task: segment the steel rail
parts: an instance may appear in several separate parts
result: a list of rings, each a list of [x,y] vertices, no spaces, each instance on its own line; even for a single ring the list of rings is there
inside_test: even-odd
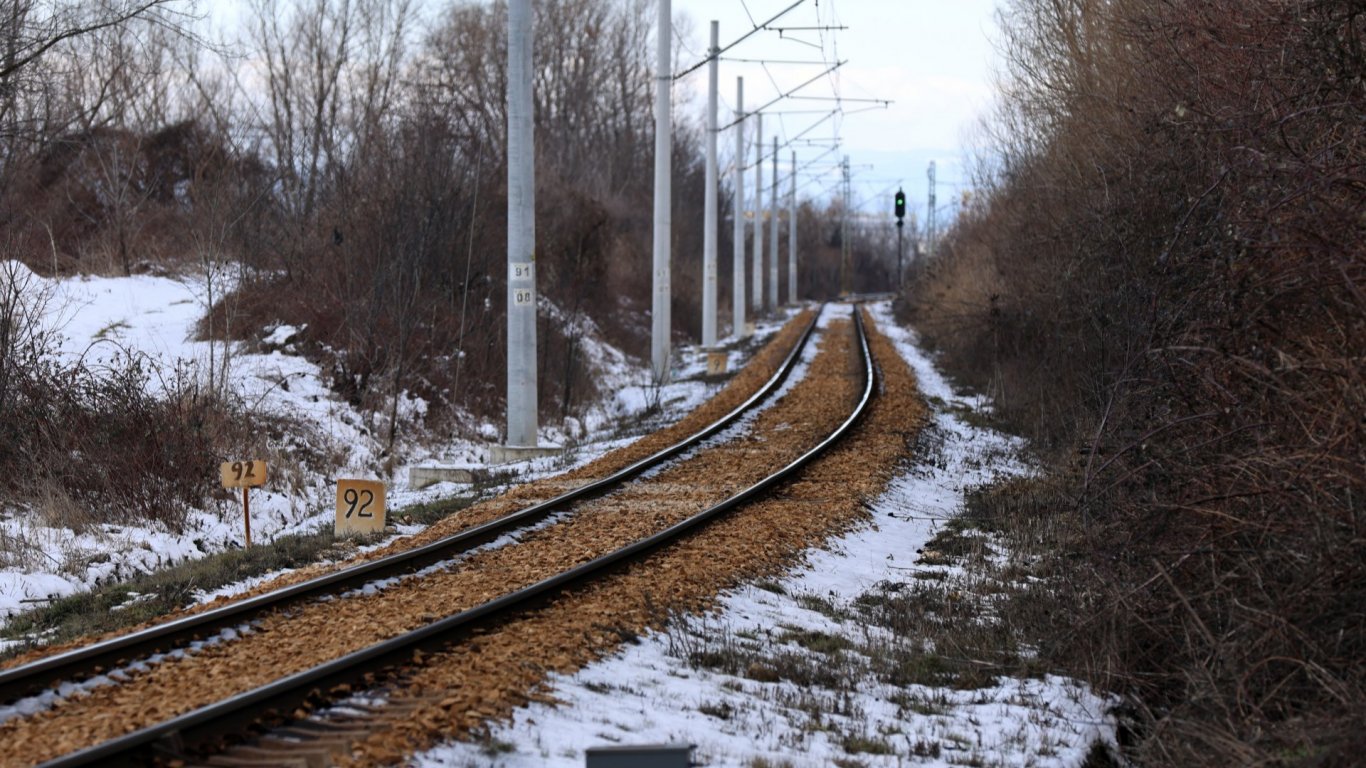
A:
[[[121,662],[169,650],[247,620],[266,611],[321,595],[334,593],[397,574],[407,574],[486,544],[509,532],[531,526],[576,502],[605,494],[626,481],[678,455],[727,428],[743,414],[775,392],[796,365],[823,309],[821,304],[777,371],[759,390],[726,415],[691,436],[611,474],[537,504],[420,547],[352,566],[323,576],[220,607],[0,671],[0,703],[7,703],[45,691],[57,682],[83,679],[98,670],[110,670]]]
[[[295,710],[341,684],[363,679],[368,673],[392,667],[427,652],[447,646],[477,629],[537,606],[565,590],[645,556],[755,498],[792,476],[847,434],[865,414],[876,389],[877,376],[859,309],[855,304],[855,325],[863,363],[864,389],[851,414],[821,442],[784,467],[750,487],[662,531],[546,579],[386,641],[163,722],[41,764],[41,768],[62,768],[87,765],[145,765],[157,748],[182,754],[188,749],[223,738],[255,722]]]

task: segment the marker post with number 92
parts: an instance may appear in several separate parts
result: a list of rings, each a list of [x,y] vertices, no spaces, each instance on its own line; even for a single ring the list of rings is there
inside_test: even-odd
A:
[[[220,466],[220,475],[224,489],[241,488],[243,493],[244,527],[246,546],[251,547],[249,500],[249,488],[264,485],[267,479],[267,467],[266,462],[259,460],[223,462]]]
[[[378,481],[350,479],[339,479],[337,485],[335,535],[340,537],[349,535],[379,533],[383,531],[386,524],[385,485]]]

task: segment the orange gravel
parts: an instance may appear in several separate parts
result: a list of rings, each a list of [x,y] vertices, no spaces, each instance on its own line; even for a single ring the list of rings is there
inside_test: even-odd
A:
[[[884,490],[928,416],[911,371],[888,340],[876,333],[866,315],[872,349],[881,371],[880,393],[864,420],[845,440],[768,498],[745,507],[618,574],[560,597],[549,607],[503,624],[477,639],[428,658],[420,669],[408,671],[392,703],[402,715],[385,719],[365,741],[355,744],[349,765],[392,765],[447,738],[467,738],[489,720],[509,718],[514,708],[531,700],[549,700],[543,686],[549,672],[568,674],[615,650],[623,638],[662,626],[662,610],[697,612],[709,608],[718,594],[741,583],[783,571],[793,565],[805,551],[867,519],[866,503]]]
[[[847,321],[831,326],[806,377],[774,406],[759,416],[746,436],[683,461],[638,486],[585,505],[569,520],[527,536],[522,543],[473,556],[453,570],[406,582],[377,595],[300,606],[286,614],[264,618],[257,631],[237,641],[206,650],[176,662],[163,663],[123,685],[100,688],[39,715],[0,725],[0,742],[7,744],[4,765],[43,760],[139,728],[341,655],[508,592],[643,537],[693,513],[750,484],[798,455],[845,418],[857,392],[859,375]]]
[[[734,375],[716,395],[674,424],[662,428],[569,472],[516,486],[496,497],[479,502],[432,525],[418,534],[394,541],[384,546],[339,562],[314,564],[289,572],[246,591],[187,608],[139,626],[67,643],[44,646],[0,662],[0,669],[15,667],[90,644],[279,589],[366,561],[414,548],[501,517],[613,473],[687,437],[729,413],[750,397],[774,375],[813,317],[815,311],[808,308],[797,314]]]

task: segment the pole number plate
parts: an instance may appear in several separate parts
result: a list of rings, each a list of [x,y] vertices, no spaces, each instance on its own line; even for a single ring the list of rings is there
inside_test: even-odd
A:
[[[223,487],[227,489],[236,488],[257,487],[265,484],[267,480],[267,463],[258,459],[248,461],[239,461],[223,462],[220,466],[220,476]]]
[[[378,481],[347,479],[339,479],[337,484],[335,532],[337,536],[383,532],[386,523],[385,488],[384,483]]]

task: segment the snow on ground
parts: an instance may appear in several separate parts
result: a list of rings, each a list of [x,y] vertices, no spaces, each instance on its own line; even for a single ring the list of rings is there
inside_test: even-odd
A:
[[[870,675],[839,688],[760,681],[687,662],[691,652],[743,645],[749,640],[817,633],[856,638],[855,648],[887,631],[865,626],[836,610],[885,585],[908,582],[918,569],[957,570],[916,564],[916,553],[932,539],[941,523],[959,512],[965,491],[1003,473],[1023,473],[1017,440],[967,424],[953,415],[953,405],[983,405],[959,398],[906,331],[895,327],[886,302],[873,307],[876,320],[917,374],[923,392],[936,404],[935,426],[943,438],[936,461],[921,462],[901,473],[875,505],[874,522],[837,540],[828,549],[810,553],[806,564],[777,582],[745,587],[724,595],[717,612],[681,621],[571,675],[553,677],[549,688],[560,705],[531,704],[516,711],[511,722],[493,725],[482,743],[452,743],[416,757],[419,766],[527,768],[534,766],[583,766],[586,749],[594,746],[684,743],[696,745],[695,761],[706,766],[790,765],[796,768],[837,764],[880,766],[970,764],[1012,766],[1079,766],[1095,742],[1114,743],[1115,723],[1106,713],[1108,702],[1077,682],[1053,676],[1036,679],[999,678],[993,686],[970,691],[917,685],[893,687]],[[788,644],[784,653],[816,653]]]
[[[439,445],[403,444],[391,475],[382,475],[380,431],[368,417],[332,395],[320,367],[297,354],[291,340],[301,330],[284,324],[264,329],[261,346],[195,341],[195,326],[214,299],[231,287],[231,279],[220,274],[212,285],[202,276],[162,276],[41,278],[15,262],[3,265],[28,281],[24,293],[58,337],[57,354],[99,367],[128,354],[145,356],[155,370],[149,385],[159,392],[180,369],[203,380],[229,353],[228,388],[250,412],[288,419],[300,428],[277,449],[286,456],[303,444],[342,458],[328,477],[288,476],[278,468],[270,486],[252,490],[252,539],[260,544],[284,535],[312,532],[332,525],[335,477],[379,478],[388,482],[387,505],[390,510],[468,492],[468,487],[445,482],[418,491],[407,488],[408,470],[415,465],[487,469],[490,446],[500,434],[495,424],[476,424],[471,439],[451,439]],[[243,516],[237,501],[223,501],[207,509],[192,511],[182,532],[155,526],[92,526],[81,532],[47,524],[36,511],[0,504],[0,622],[42,601],[241,545]],[[621,436],[617,425],[640,420],[644,411],[658,404],[664,421],[675,420],[716,392],[716,385],[698,381],[705,357],[687,345],[676,350],[673,383],[655,387],[647,370],[601,339],[591,319],[567,317],[543,298],[542,310],[562,317],[579,331],[585,356],[600,367],[606,400],[589,408],[581,418],[541,426],[541,444],[572,447],[563,454],[497,467],[522,482],[585,463],[636,438]],[[404,394],[399,411],[419,421],[428,404]],[[774,334],[786,317],[758,325],[760,339]],[[214,591],[214,596],[250,588],[247,583]],[[731,367],[741,364],[741,351],[732,349]],[[417,527],[399,526],[399,535],[415,534]]]

